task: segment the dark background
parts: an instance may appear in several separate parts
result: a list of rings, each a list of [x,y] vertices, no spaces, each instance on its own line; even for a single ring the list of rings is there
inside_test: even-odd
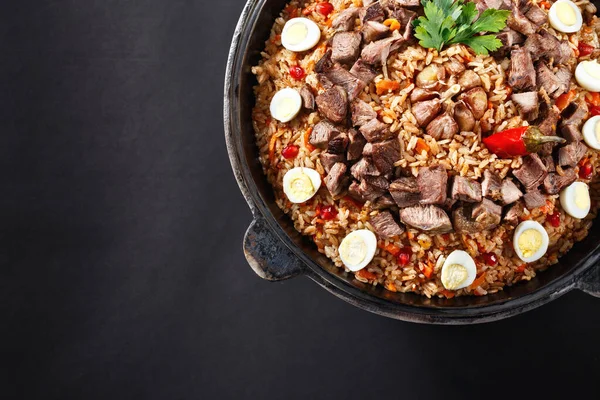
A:
[[[241,250],[242,235],[252,218],[232,176],[225,149],[222,124],[222,86],[227,50],[243,1],[73,0],[67,1],[2,2],[0,8],[0,347],[0,398],[159,399],[265,399],[362,398],[509,397],[600,396],[600,301],[575,291],[542,308],[500,323],[466,327],[422,326],[388,320],[348,306],[303,277],[275,285],[259,280],[247,265]]]

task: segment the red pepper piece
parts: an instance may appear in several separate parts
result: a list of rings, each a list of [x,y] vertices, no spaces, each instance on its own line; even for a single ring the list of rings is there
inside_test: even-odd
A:
[[[600,115],[600,106],[594,106],[590,108],[590,114],[591,116],[595,116]]]
[[[322,15],[326,17],[334,10],[334,6],[331,3],[325,2],[316,5],[316,11]]]
[[[496,266],[498,264],[498,260],[496,255],[493,253],[485,253],[482,255],[483,261],[484,261],[486,265],[492,266]]]
[[[565,139],[555,136],[546,136],[534,125],[510,129],[496,133],[488,137],[483,139],[483,141],[490,151],[502,158],[507,158],[527,155],[539,151],[543,144],[552,142],[561,143],[566,143]]]
[[[282,154],[284,158],[288,159],[292,159],[294,158],[298,155],[299,151],[299,147],[295,145],[288,145],[283,149]]]
[[[556,211],[552,214],[548,215],[546,219],[550,224],[552,226],[556,228],[560,226],[560,212],[558,211]]]
[[[329,206],[325,206],[321,207],[319,212],[321,219],[326,220],[331,220],[335,218],[337,216],[338,212],[336,208],[332,205],[327,205]]]
[[[595,50],[595,47],[586,43],[582,42],[581,41],[578,45],[579,55],[581,57],[589,55]]]

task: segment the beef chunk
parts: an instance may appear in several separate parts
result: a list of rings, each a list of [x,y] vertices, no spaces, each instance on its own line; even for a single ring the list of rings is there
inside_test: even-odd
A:
[[[331,88],[316,97],[316,103],[320,112],[328,119],[336,123],[342,123],[345,121],[348,107],[348,98],[345,90],[338,86]]]
[[[309,87],[305,85],[300,89],[299,94],[301,95],[303,102],[303,106],[308,110],[314,110],[315,108],[315,98],[312,92]]]
[[[555,58],[555,63],[561,64],[566,63],[573,60],[574,55],[573,50],[570,46],[568,41],[560,41],[560,44],[558,48],[558,53]]]
[[[453,179],[451,190],[451,196],[454,200],[458,200],[466,202],[482,202],[482,188],[480,183],[474,180],[469,179],[465,177],[455,176]]]
[[[459,127],[455,120],[447,113],[443,113],[437,117],[427,125],[426,131],[428,135],[432,136],[435,140],[446,139],[450,139],[459,132]]]
[[[545,205],[546,203],[546,197],[543,195],[537,190],[532,190],[534,191],[527,192],[523,197],[525,201],[526,206],[529,210],[533,210],[535,208],[541,207]]]
[[[325,171],[325,172],[329,173],[331,169],[336,163],[340,163],[345,161],[344,155],[342,154],[334,154],[327,152],[322,152],[319,156],[322,165]]]
[[[566,124],[568,125],[563,125],[561,128],[561,133],[562,137],[566,139],[568,143],[577,142],[583,140],[583,138],[582,134],[580,130],[576,125],[572,124]]]
[[[430,205],[428,206],[423,206],[409,207],[405,208],[400,211],[400,218],[403,223],[417,229],[434,233],[446,233],[452,231],[452,225],[450,219],[445,211],[439,207]]]
[[[579,142],[573,142],[559,149],[558,158],[558,164],[562,167],[575,167],[583,157],[586,153],[587,149],[586,145]]]
[[[369,201],[373,202],[380,197],[386,194],[385,190],[379,188],[371,185],[367,181],[363,180],[359,183],[354,181],[350,186],[348,190],[348,194],[352,197],[363,202]]]
[[[366,139],[362,135],[361,133],[354,129],[350,129],[348,133],[348,137],[349,141],[347,151],[347,159],[350,161],[358,160],[361,157],[363,149],[366,143]]]
[[[521,191],[513,181],[509,177],[502,182],[501,190],[502,198],[502,204],[506,205],[511,204],[519,200],[524,195]]]
[[[477,204],[473,206],[472,213],[472,219],[476,221],[482,228],[484,230],[489,230],[494,228],[500,223],[502,214],[502,207],[496,204],[490,200],[485,197],[482,202]]]
[[[550,70],[544,62],[541,61],[536,64],[537,72],[536,78],[537,84],[539,88],[543,88],[551,97],[555,98],[561,95],[563,92],[561,83],[554,73]]]
[[[403,28],[402,36],[405,40],[409,40],[412,36],[412,31],[413,27],[412,24],[415,18],[417,18],[417,13],[413,11],[409,10],[405,8],[396,6],[393,11],[389,12],[389,17],[398,20]],[[419,4],[419,0],[408,0],[400,1],[396,0],[396,5],[399,5],[401,3],[416,3],[417,7]]]
[[[396,205],[391,195],[387,194],[376,199],[376,200],[373,205],[374,208],[379,210],[384,209],[395,207]]]
[[[522,35],[518,32],[514,30],[506,27],[503,31],[496,35],[498,39],[502,42],[502,47],[496,51],[499,56],[505,56],[509,54],[512,47],[514,45],[522,44],[525,40],[525,36]]]
[[[391,133],[388,128],[388,125],[376,119],[373,119],[367,123],[359,128],[360,131],[363,135],[367,141],[371,142],[383,140],[389,138]]]
[[[519,201],[509,207],[504,217],[504,222],[508,223],[510,225],[514,226],[518,225],[519,221],[519,219],[523,214],[523,205],[521,201]]]
[[[421,204],[442,204],[446,201],[448,188],[448,175],[445,168],[441,166],[430,167],[420,168],[417,181],[421,195]]]
[[[481,119],[488,107],[488,99],[487,94],[484,89],[480,87],[476,87],[464,93],[460,96],[460,100],[464,101],[469,108],[473,115],[476,120]]]
[[[351,174],[354,178],[358,180],[362,180],[368,176],[380,176],[381,174],[375,165],[370,157],[364,157],[351,167]]]
[[[397,139],[392,139],[381,142],[372,144],[372,158],[373,162],[381,174],[387,174],[393,171],[394,165],[400,158],[400,147]]]
[[[349,182],[349,178],[346,176],[347,166],[343,162],[339,162],[334,164],[325,178],[324,182],[327,188],[333,197],[339,196],[346,188]]]
[[[332,24],[332,28],[337,31],[352,31],[355,25],[355,21],[359,14],[360,8],[356,7],[351,7],[339,13],[333,21]]]
[[[416,87],[411,93],[410,98],[411,103],[413,103],[434,99],[438,97],[439,97],[439,93],[431,90]]]
[[[512,12],[507,21],[507,26],[512,29],[517,31],[525,35],[532,35],[536,30],[536,26],[528,19],[523,14],[517,4],[512,3]]]
[[[386,16],[383,8],[379,1],[367,7],[364,7],[360,12],[360,16],[363,24],[369,21],[374,21],[383,22]]]
[[[341,86],[346,92],[350,101],[356,98],[362,91],[366,87],[365,83],[338,64],[336,64],[333,68],[322,74],[319,74],[320,82],[322,77],[325,77],[329,83],[322,86],[328,89],[330,89],[337,85]]]
[[[560,113],[557,107],[550,104],[544,101],[540,105],[539,110],[539,114],[538,118],[533,125],[537,125],[541,132],[545,135],[553,135],[556,129],[556,125],[560,117]]]
[[[464,205],[455,209],[452,214],[452,219],[455,232],[456,231],[459,233],[468,233],[473,234],[481,232],[484,230],[482,225],[476,222],[472,217],[472,205]]]
[[[572,124],[578,127],[582,125],[584,120],[587,119],[588,114],[589,110],[585,100],[581,100],[577,103],[571,103],[563,110],[562,115],[562,124],[567,125]]]
[[[557,78],[560,85],[560,89],[556,92],[555,91],[555,96],[568,92],[570,88],[570,82],[572,78],[572,72],[566,67],[562,66],[558,68],[555,74],[556,78]]]
[[[460,132],[469,132],[473,130],[476,122],[473,114],[469,108],[464,101],[460,101],[455,104],[454,113],[454,117],[458,125]]]
[[[431,100],[420,102],[412,105],[412,112],[416,119],[419,126],[425,127],[440,113],[442,106],[442,102],[438,99]]]
[[[449,76],[457,76],[461,74],[465,71],[466,68],[464,64],[453,58],[451,58],[451,59],[443,64]]]
[[[484,172],[484,178],[482,182],[482,191],[484,196],[493,200],[502,200],[502,182],[499,176],[493,172],[486,170]]]
[[[390,53],[399,49],[405,39],[401,37],[392,36],[392,37],[387,38],[376,41],[369,44],[364,47],[361,53],[361,57],[363,61],[371,65],[378,65],[382,64],[382,61],[386,61]]]
[[[532,92],[517,93],[513,94],[511,98],[516,105],[521,115],[524,119],[528,121],[532,121],[538,118],[538,109],[539,105],[538,100],[538,96],[537,92],[531,91]]]
[[[410,177],[404,177],[393,181],[390,185],[389,191],[397,205],[401,208],[409,207],[418,205],[420,201],[420,193],[416,178]]]
[[[560,193],[563,189],[571,184],[577,180],[577,175],[574,169],[564,169],[564,175],[560,175],[555,172],[549,173],[543,183],[544,189],[547,194],[551,195],[555,195]]]
[[[333,136],[337,134],[338,130],[335,126],[328,121],[323,120],[318,123],[314,126],[309,139],[310,144],[318,148],[322,149],[326,149],[330,140]]]
[[[332,50],[332,60],[344,64],[354,63],[357,59],[359,55],[361,42],[361,34],[354,32],[337,32],[333,37],[331,42]]]
[[[548,17],[546,13],[540,8],[536,5],[532,5],[529,9],[525,14],[526,17],[538,28],[548,21]]]
[[[333,154],[344,154],[348,146],[349,140],[348,135],[344,132],[340,132],[329,141],[327,151]]]
[[[351,69],[350,73],[355,76],[359,79],[366,85],[370,84],[375,78],[378,74],[378,72],[374,70],[371,66],[365,63],[362,59],[358,59]]]
[[[386,239],[401,235],[405,231],[394,219],[391,213],[387,211],[385,211],[377,214],[377,215],[370,217],[369,223],[370,222],[378,236]]]
[[[536,189],[544,180],[548,174],[548,172],[545,166],[537,154],[532,154],[523,158],[523,165],[518,169],[513,171],[514,176],[520,181],[528,192]]]
[[[352,122],[354,126],[362,126],[373,120],[377,118],[377,114],[371,106],[367,103],[359,99],[355,99],[351,104],[351,108]]]
[[[367,21],[363,26],[361,30],[362,35],[364,43],[370,43],[376,40],[378,40],[386,36],[390,31],[389,27],[379,22],[371,21]]]
[[[459,76],[458,83],[465,92],[473,88],[477,87],[482,86],[482,81],[478,74],[472,70],[466,70]]]
[[[556,170],[553,157],[551,156],[553,155],[551,155],[547,156],[541,157],[541,159],[543,163],[548,171],[549,172],[555,172]]]
[[[511,50],[511,67],[510,67],[508,83],[513,89],[526,91],[536,89],[536,74],[531,56],[529,52],[522,48]]]

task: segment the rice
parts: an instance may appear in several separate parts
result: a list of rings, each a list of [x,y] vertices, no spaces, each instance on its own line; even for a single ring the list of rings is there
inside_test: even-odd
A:
[[[398,135],[403,156],[394,165],[417,176],[419,168],[437,164],[444,166],[451,174],[477,179],[486,171],[496,172],[503,179],[522,164],[522,158],[501,159],[488,151],[482,143],[483,123],[493,132],[526,125],[510,97],[512,90],[506,85],[508,64],[505,59],[499,62],[490,56],[476,56],[464,45],[452,45],[439,52],[413,44],[390,56],[387,66],[389,79],[400,83],[399,90],[377,95],[375,87],[384,77],[382,73],[359,95],[360,99],[370,104],[393,133]],[[325,53],[328,40],[334,35],[330,22],[338,13],[352,6],[361,6],[362,0],[334,0],[335,11],[329,19],[314,11],[315,1],[291,1],[275,22],[259,63],[252,70],[259,82],[255,88],[256,102],[252,117],[261,162],[265,173],[274,190],[277,205],[290,217],[301,234],[311,237],[318,249],[338,267],[344,269],[337,248],[346,234],[359,229],[373,229],[368,220],[376,211],[370,201],[361,206],[346,197],[334,199],[325,187],[305,204],[291,204],[282,191],[282,180],[285,173],[293,167],[311,167],[326,176],[319,158],[321,151],[306,144],[307,131],[322,119],[318,112],[302,113],[291,122],[284,124],[272,119],[269,112],[269,104],[275,92],[285,87],[300,88],[306,84],[317,90],[321,90],[314,66]],[[380,240],[375,258],[365,269],[355,274],[356,280],[373,285],[381,285],[392,292],[413,292],[428,296],[450,297],[465,295],[484,295],[498,292],[506,286],[534,278],[537,272],[557,263],[559,258],[571,249],[574,243],[586,237],[598,210],[600,182],[593,180],[590,184],[592,211],[583,221],[575,219],[562,212],[560,226],[556,228],[546,222],[546,217],[560,207],[558,196],[548,196],[547,206],[525,211],[523,218],[540,222],[547,230],[550,242],[547,254],[535,263],[525,264],[516,256],[512,244],[513,227],[503,223],[491,231],[474,234],[461,234],[454,232],[442,235],[425,233],[408,227],[405,233],[393,240]],[[432,63],[440,65],[454,59],[477,73],[488,96],[489,108],[471,132],[463,132],[449,139],[438,140],[428,135],[419,127],[411,109],[409,95],[415,87],[414,79],[421,70]],[[445,291],[440,279],[441,267],[448,254],[457,249],[466,250],[477,262],[478,276],[485,276],[484,282],[477,286],[451,292]],[[281,47],[280,35],[286,20],[301,13],[318,24],[322,32],[321,43],[309,52],[296,54]],[[390,245],[411,250],[410,261],[406,266],[399,265],[395,256],[385,249]],[[315,210],[321,205],[334,205],[338,212],[335,220],[323,221]],[[298,145],[299,155],[291,160],[285,159],[280,152],[290,144]],[[289,68],[295,65],[301,66],[306,72],[305,80],[297,81],[290,76]],[[575,50],[579,40],[577,35],[566,36],[549,28],[550,32],[561,39],[568,39]],[[497,265],[486,265],[482,260],[483,254],[494,254],[498,261]],[[596,152],[588,150],[587,157],[598,172],[598,157]],[[573,82],[572,86],[581,98],[587,93]],[[429,150],[419,152],[419,141],[423,141]],[[578,3],[584,8],[590,3],[583,1]],[[457,77],[450,76],[449,85]]]

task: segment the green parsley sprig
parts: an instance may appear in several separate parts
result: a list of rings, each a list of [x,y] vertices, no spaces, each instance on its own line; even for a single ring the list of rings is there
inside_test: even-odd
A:
[[[425,15],[420,17],[413,22],[415,29],[415,36],[420,40],[419,44],[426,48],[434,48],[440,51],[444,45],[462,43],[472,48],[476,54],[488,55],[490,51],[498,50],[503,43],[494,35],[482,35],[481,33],[489,32],[496,33],[502,30],[506,25],[506,21],[511,11],[506,10],[487,9],[478,17],[475,3],[462,0],[421,0]]]

